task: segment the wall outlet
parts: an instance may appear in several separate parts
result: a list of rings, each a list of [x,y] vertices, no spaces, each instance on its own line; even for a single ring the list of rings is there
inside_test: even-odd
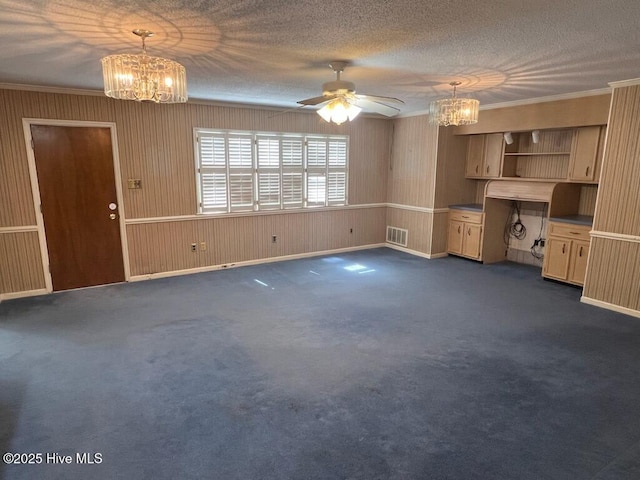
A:
[[[353,228],[350,228],[350,232],[348,232],[352,234],[353,232]]]
[[[207,246],[206,242],[200,242],[200,249],[201,251],[205,251],[207,250]]]
[[[276,243],[277,241],[277,237],[276,235],[272,235],[272,243]]]
[[[196,252],[197,250],[197,245],[196,243],[192,243],[191,246],[191,250],[192,252]]]

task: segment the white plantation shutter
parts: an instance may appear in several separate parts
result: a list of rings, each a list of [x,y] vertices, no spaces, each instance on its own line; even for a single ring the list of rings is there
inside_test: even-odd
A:
[[[348,141],[346,137],[292,134],[237,132],[196,130],[197,146],[196,150],[198,193],[201,213],[316,207],[347,204],[348,160]]]
[[[282,166],[282,208],[302,208],[304,195],[303,187],[304,183],[303,157],[304,145],[304,140],[302,137],[294,138],[281,138]]]
[[[253,210],[254,203],[253,186],[253,139],[252,135],[245,135],[227,134],[228,145],[229,187],[229,211],[242,211]]]
[[[278,209],[281,207],[280,186],[281,142],[279,137],[271,136],[257,136],[257,169],[258,207],[260,210],[267,209]]]
[[[326,206],[326,178],[328,146],[327,140],[323,138],[307,138],[306,161],[306,206],[311,207]]]
[[[224,135],[206,134],[198,134],[198,148],[199,164],[198,173],[200,200],[200,212],[226,212],[228,208],[227,183],[226,147]]]
[[[328,157],[327,190],[327,205],[345,205],[347,200],[347,145],[346,140],[340,139],[330,139],[328,143]]]

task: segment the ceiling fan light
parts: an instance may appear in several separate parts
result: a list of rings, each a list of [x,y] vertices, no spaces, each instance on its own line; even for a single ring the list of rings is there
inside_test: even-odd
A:
[[[152,36],[152,32],[141,30],[134,30],[134,33],[142,38],[143,50],[141,54],[117,54],[104,57],[101,61],[102,65],[105,95],[112,98],[127,100],[146,101],[152,101],[158,103],[183,103],[187,101],[186,70],[182,65],[172,60],[146,55],[145,38]]]
[[[347,109],[347,113],[349,121],[353,121],[359,114],[362,110],[363,109],[353,104],[349,104],[349,106]]]
[[[318,115],[320,115],[327,123],[331,122],[332,110],[331,103],[329,103],[324,106],[321,109],[317,110]]]
[[[456,95],[456,88],[461,82],[451,82],[450,85],[454,88],[452,97],[438,100],[431,102],[429,112],[431,123],[441,126],[453,126],[474,124],[478,122],[479,101],[471,98],[458,98]]]
[[[316,112],[328,123],[332,122],[339,125],[348,120],[351,121],[356,118],[358,114],[363,110],[359,107],[352,104],[343,98],[336,98],[328,103]]]

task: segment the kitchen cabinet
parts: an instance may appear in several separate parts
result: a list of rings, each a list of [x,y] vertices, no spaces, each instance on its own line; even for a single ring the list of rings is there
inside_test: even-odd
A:
[[[453,209],[450,209],[449,214],[448,249],[448,253],[477,260],[481,260],[482,231],[483,212]]]
[[[472,135],[469,138],[466,163],[466,177],[471,178],[498,178],[500,175],[504,147],[503,136],[500,132],[496,134]]]
[[[598,126],[576,128],[574,132],[570,157],[568,178],[571,181],[586,183],[593,183],[598,181],[597,173],[599,173],[598,166],[599,158],[601,134],[602,127]]]
[[[589,231],[592,227],[585,225],[549,221],[548,236],[545,248],[545,252],[542,276],[577,285],[584,285],[584,281],[590,243]]]

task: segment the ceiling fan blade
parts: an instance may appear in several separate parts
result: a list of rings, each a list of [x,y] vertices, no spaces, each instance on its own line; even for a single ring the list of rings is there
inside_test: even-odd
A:
[[[337,97],[335,95],[329,96],[322,96],[316,97],[303,100],[297,102],[298,104],[305,105],[318,105],[325,102]]]
[[[364,109],[365,111],[377,113],[390,117],[394,116],[400,112],[399,109],[371,99],[369,96],[363,96],[356,99],[355,104],[360,107]]]
[[[356,94],[355,97],[362,99],[367,99],[376,102],[385,103],[383,104],[389,103],[393,103],[404,104],[404,102],[398,98],[392,97],[380,96],[374,95],[360,94]]]

